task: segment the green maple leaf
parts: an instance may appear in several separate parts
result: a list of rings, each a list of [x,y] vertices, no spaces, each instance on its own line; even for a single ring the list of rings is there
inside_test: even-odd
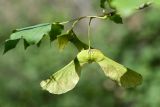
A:
[[[53,38],[57,38],[58,35],[61,34],[61,30],[63,30],[63,25],[61,25],[57,23],[49,24],[51,23],[47,23],[45,24],[41,24],[33,26],[27,27],[26,28],[18,29],[14,30],[9,39],[5,41],[5,46],[4,53],[5,53],[10,50],[16,47],[17,44],[20,39],[24,40],[24,44],[25,50],[28,46],[33,45],[37,45],[39,46],[41,42],[40,42],[43,38],[45,35],[49,35],[51,39],[52,42]],[[62,27],[59,27],[60,26]]]
[[[51,24],[47,23],[45,24],[41,24],[24,28],[20,29],[18,29],[14,30],[9,39],[5,41],[5,46],[4,53],[5,53],[10,50],[16,47],[16,46],[20,39],[24,40],[24,46],[25,50],[28,46],[33,45],[35,45],[40,46],[41,42],[41,41],[45,35],[50,37],[50,40],[51,42],[57,39],[58,39],[59,47],[61,49],[62,49],[66,46],[69,41],[74,44],[76,48],[80,51],[83,49],[87,49],[88,47],[88,45],[84,43],[80,40],[78,38],[72,29],[70,30],[66,33],[62,34],[62,30],[64,30],[64,26],[62,24],[58,23],[55,23]]]

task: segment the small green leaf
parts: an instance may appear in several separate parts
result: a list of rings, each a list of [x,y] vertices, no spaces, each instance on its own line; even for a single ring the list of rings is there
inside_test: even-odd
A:
[[[5,42],[5,46],[4,53],[5,53],[10,50],[16,47],[17,42],[18,40],[23,39],[24,41],[24,45],[25,49],[29,46],[34,44],[38,44],[45,34],[46,35],[51,29],[51,24],[47,23],[48,24],[41,24],[33,26],[20,29],[18,29],[14,30],[9,39]]]
[[[109,17],[110,19],[111,20],[118,24],[122,24],[123,22],[121,16],[119,14],[115,14]]]
[[[27,43],[31,45],[33,44],[37,44],[42,38],[42,37],[50,31],[51,27],[51,25],[47,23],[48,24],[41,24],[34,26],[24,28],[15,30],[13,33],[12,35],[11,33],[10,40],[21,39],[21,38],[26,40]]]
[[[53,23],[51,27],[51,31],[49,33],[51,42],[52,41],[58,38],[56,37],[62,33],[62,30],[64,30],[64,26],[61,24],[57,23]]]
[[[100,65],[106,76],[115,81],[121,86],[127,88],[134,87],[141,84],[142,82],[142,77],[139,73],[135,73],[137,72],[131,70],[116,62],[112,60],[107,57],[105,57],[104,60],[98,62],[99,66]]]

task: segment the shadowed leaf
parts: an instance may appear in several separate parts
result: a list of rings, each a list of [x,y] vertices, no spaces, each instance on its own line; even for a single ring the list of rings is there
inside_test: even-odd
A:
[[[5,43],[5,48],[3,54],[4,54],[8,51],[16,47],[17,43],[18,43],[19,39],[14,39],[16,40],[6,40]]]
[[[58,39],[59,49],[62,50],[63,50],[65,46],[66,46],[69,41],[69,34],[64,34],[58,37]]]
[[[27,49],[30,45],[26,42],[28,41],[24,40],[24,49]]]
[[[118,24],[122,24],[123,22],[121,16],[119,14],[115,14],[111,16],[108,18]]]
[[[79,52],[85,49],[88,49],[89,46],[88,45],[84,43],[79,39],[78,38],[74,32],[72,30],[72,33],[70,33],[72,37],[71,39],[70,37],[70,42],[74,44],[74,45],[78,50]],[[92,47],[91,46],[91,48],[92,48]]]
[[[51,27],[51,31],[49,33],[51,42],[52,41],[58,38],[56,37],[62,33],[62,30],[64,30],[64,26],[61,24],[57,23],[53,23]]]
[[[59,49],[62,50],[63,50],[65,46],[66,46],[69,41],[79,50],[80,53],[81,50],[88,49],[89,46],[88,45],[84,43],[80,40],[78,38],[74,32],[75,31],[71,30],[69,31],[65,34],[61,35],[57,37],[58,39]]]

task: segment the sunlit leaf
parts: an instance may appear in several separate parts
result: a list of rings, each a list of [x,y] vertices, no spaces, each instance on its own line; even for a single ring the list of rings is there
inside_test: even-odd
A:
[[[24,48],[26,49],[28,46],[33,45],[37,45],[39,47],[41,43],[41,41],[44,35],[50,36],[50,40],[52,41],[58,38],[56,37],[61,34],[61,33],[64,28],[64,26],[58,23],[55,23],[51,24],[47,23],[45,24],[41,24],[33,26],[20,29],[18,29],[14,30],[9,39],[7,41],[6,39],[4,53],[5,53],[10,50],[16,47],[16,46],[18,42],[15,41],[20,41],[18,40],[23,39],[24,41]]]
[[[6,39],[4,53],[5,53],[11,49],[15,48],[18,42],[15,41],[20,41],[18,40],[23,39],[24,41],[24,45],[26,49],[29,45],[31,45],[36,44],[40,42],[40,41],[46,33],[47,34],[51,29],[51,24],[47,23],[48,24],[41,24],[33,26],[20,29],[18,29],[14,30],[9,39],[7,41]]]
[[[59,49],[61,50],[65,49],[64,48],[68,43],[71,39],[75,39],[75,36],[77,35],[73,35],[73,30],[68,30],[70,31],[66,31],[68,32],[57,37],[58,39]]]
[[[22,38],[26,40],[28,44],[36,44],[41,40],[44,35],[48,33],[51,29],[51,25],[47,23],[48,24],[42,24],[34,26],[24,28],[15,30],[14,31],[12,35],[11,33],[10,40],[20,39]]]
[[[104,60],[103,60],[97,63],[100,65],[106,76],[113,80],[117,82],[120,86],[128,88],[133,87],[134,87],[141,84],[142,82],[142,76],[138,73],[125,67],[122,65],[112,60],[107,57],[105,57]]]

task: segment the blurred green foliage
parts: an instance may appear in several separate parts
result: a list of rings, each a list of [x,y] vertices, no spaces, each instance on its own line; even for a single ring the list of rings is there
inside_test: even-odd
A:
[[[36,46],[31,46],[25,52],[21,41],[17,47],[17,48],[0,57],[0,107],[107,107],[105,106],[114,107],[159,107],[160,105],[160,65],[160,21],[159,14],[160,8],[159,8],[153,6],[140,11],[129,17],[126,17],[123,25],[117,25],[110,21],[96,21],[92,25],[92,46],[102,50],[105,55],[137,71],[143,75],[144,81],[142,85],[133,89],[124,89],[119,87],[107,78],[105,77],[103,73],[96,64],[92,64],[85,67],[82,72],[81,79],[78,85],[74,90],[62,95],[53,95],[41,90],[39,82],[58,70],[72,60],[77,55],[77,51],[72,44],[69,44],[63,52],[59,52],[58,49],[57,41],[49,45],[49,38],[44,38],[41,48],[36,48]],[[9,37],[11,30],[40,23],[56,21],[65,21],[77,16],[95,14],[100,10],[96,6],[98,1],[94,0],[94,2],[81,0],[74,1],[70,0],[63,1],[56,0],[52,1],[48,0],[42,1],[34,0],[23,1],[25,0],[16,0],[12,1],[0,0],[0,15],[1,13],[0,22],[1,23],[0,30],[0,52],[3,53],[3,43],[5,39]],[[76,30],[80,39],[87,42],[86,36],[87,32],[87,28],[85,23],[80,23]]]

